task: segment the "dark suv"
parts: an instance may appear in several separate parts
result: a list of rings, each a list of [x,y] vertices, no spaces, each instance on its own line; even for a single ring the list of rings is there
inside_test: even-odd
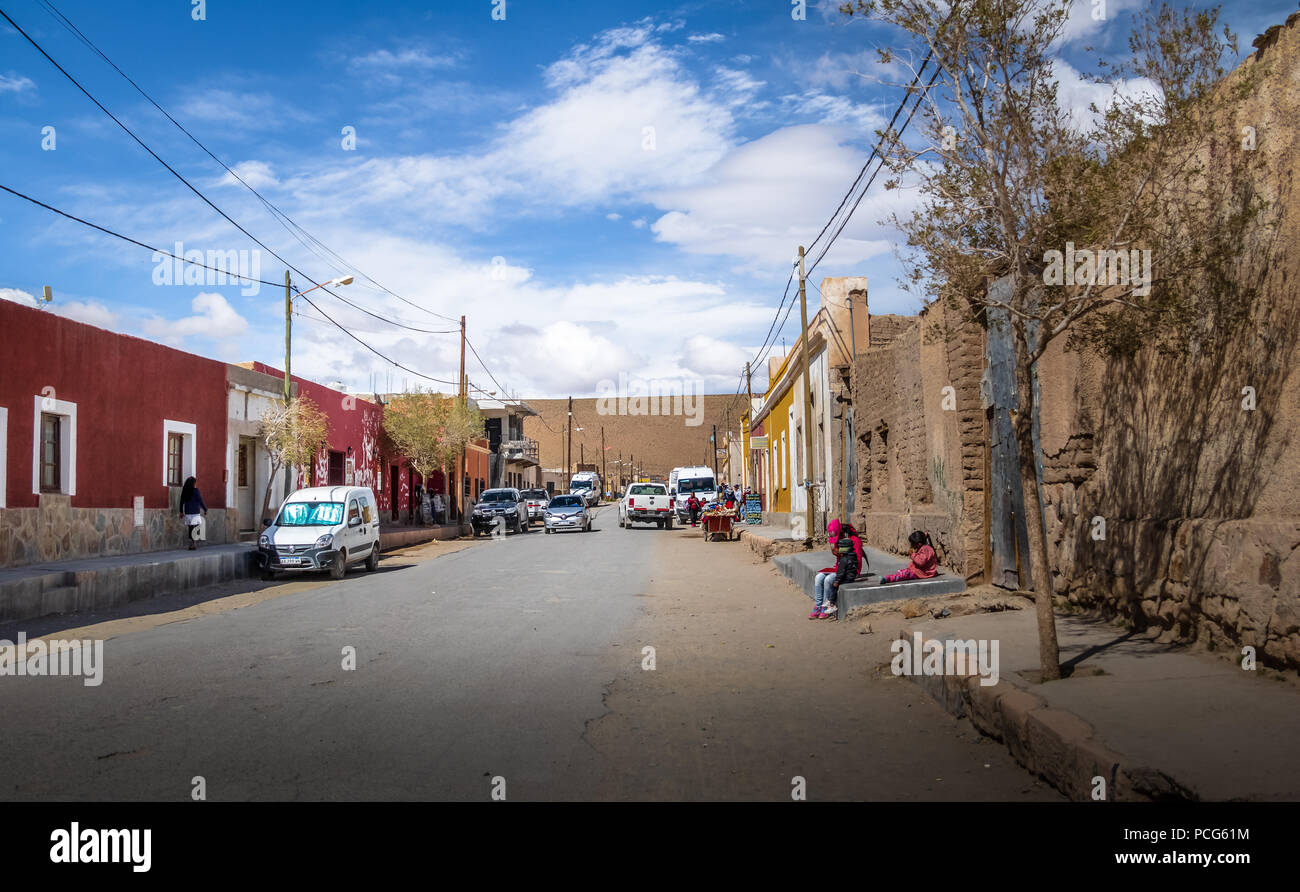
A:
[[[498,522],[504,520],[506,531],[525,532],[529,530],[530,522],[527,502],[519,490],[514,488],[488,489],[482,493],[473,509],[471,521],[475,537],[485,532],[492,533],[498,526]]]

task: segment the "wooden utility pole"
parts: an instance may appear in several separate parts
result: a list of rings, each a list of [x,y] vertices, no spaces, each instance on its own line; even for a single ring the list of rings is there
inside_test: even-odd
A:
[[[605,441],[604,428],[602,424],[601,429],[601,484],[603,488],[606,484],[606,478],[605,474],[606,470],[605,453]]]
[[[815,499],[812,477],[813,466],[812,411],[812,384],[810,376],[810,366],[804,261],[805,251],[804,246],[799,246],[799,291],[801,311],[801,334],[802,368],[804,383],[804,407],[803,418],[805,447],[804,464],[805,477],[807,540],[811,541],[814,535]]]
[[[292,330],[294,330],[294,295],[290,292],[289,277],[289,270],[285,269],[285,408],[289,408],[289,402],[292,392],[292,386],[289,376],[289,366],[290,346],[292,342]],[[289,486],[290,472],[289,463],[285,462],[285,492],[282,497],[289,498]]]
[[[566,424],[566,436],[567,440],[566,455],[566,492],[572,475],[571,470],[572,424],[572,397],[568,397],[568,410]]]
[[[464,508],[462,494],[464,486],[462,481],[467,471],[467,444],[457,462],[455,491],[452,497],[457,509],[458,523],[464,523]],[[467,406],[467,383],[465,371],[466,333],[466,318],[463,314],[460,319],[460,353],[458,399],[462,407]]]
[[[718,445],[716,435],[717,427],[715,423],[712,427],[712,434],[711,438],[713,457],[713,468],[715,472],[715,484],[718,473],[717,461]]]

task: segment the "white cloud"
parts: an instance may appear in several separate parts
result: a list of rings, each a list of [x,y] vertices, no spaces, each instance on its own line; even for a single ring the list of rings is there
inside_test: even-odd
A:
[[[35,83],[29,78],[25,76],[12,74],[6,75],[0,73],[0,94],[9,93],[21,93],[26,91],[35,89]]]
[[[214,339],[231,338],[243,335],[248,331],[248,322],[235,311],[221,294],[213,292],[201,292],[192,300],[191,305],[194,315],[175,319],[156,317],[145,321],[142,328],[145,333],[167,344],[178,345],[187,337],[200,336]]]
[[[362,56],[354,57],[348,61],[350,67],[356,69],[378,69],[389,70],[406,68],[410,69],[427,70],[452,67],[457,64],[457,56],[450,54],[431,54],[422,49],[406,49],[395,52],[385,49],[379,49]]]
[[[693,34],[688,37],[688,41],[692,43],[713,43],[720,42],[726,39],[724,35],[720,33],[715,32],[706,34]]]
[[[280,102],[268,93],[245,91],[241,92],[228,89],[195,88],[180,104],[178,118],[184,121],[199,121],[221,126],[226,129],[265,130],[283,126],[286,122],[303,123],[313,119],[310,114],[293,105]]]
[[[845,144],[845,130],[821,125],[801,125],[780,130],[740,147],[709,172],[706,184],[659,193],[654,202],[667,211],[651,226],[658,240],[672,244],[689,253],[732,256],[758,264],[767,270],[779,267],[784,259],[792,257],[799,243],[808,243],[826,222],[865,161],[864,153]],[[894,236],[876,223],[883,215],[914,200],[914,196],[881,190],[877,183],[835,245],[834,256],[838,263],[851,264],[888,251]]]
[[[615,212],[611,212],[606,214],[606,219],[612,221],[617,221],[621,219],[621,215]]]
[[[872,87],[882,82],[893,83],[898,80],[901,70],[897,64],[882,64],[874,51],[864,50],[850,53],[825,52],[812,61],[799,57],[792,58],[785,63],[803,83],[813,87],[828,87],[841,90],[854,86]]]
[[[270,186],[279,185],[279,180],[274,176],[270,163],[254,160],[250,160],[235,164],[232,168],[235,174],[251,187],[259,190]],[[239,185],[238,181],[230,173],[226,173],[218,182],[222,185]]]
[[[31,307],[36,307],[40,306],[40,302],[32,294],[18,289],[8,288],[0,288],[0,300],[5,300]]]
[[[1098,83],[1084,77],[1064,60],[1056,59],[1053,63],[1053,71],[1058,83],[1057,100],[1060,107],[1068,116],[1071,124],[1076,130],[1087,131],[1100,121],[1101,114],[1118,99],[1125,101],[1139,101],[1145,98],[1157,98],[1162,96],[1159,86],[1149,79],[1139,78]],[[1099,111],[1095,113],[1089,109],[1094,103]]]
[[[112,329],[118,325],[119,316],[102,303],[92,300],[55,301],[50,303],[44,303],[28,292],[19,289],[7,288],[0,288],[0,300],[6,300],[30,307],[44,307],[50,312],[77,321],[103,328]]]

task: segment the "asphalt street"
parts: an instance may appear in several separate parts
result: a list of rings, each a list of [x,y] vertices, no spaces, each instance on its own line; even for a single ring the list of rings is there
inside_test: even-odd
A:
[[[104,644],[104,682],[95,688],[69,677],[0,678],[0,709],[6,728],[0,748],[0,796],[12,800],[188,800],[196,777],[203,778],[208,800],[485,800],[503,784],[508,799],[679,798],[681,788],[650,781],[643,774],[675,770],[671,759],[649,769],[637,716],[622,715],[625,725],[606,722],[595,746],[588,731],[611,714],[605,701],[618,681],[644,676],[639,641],[651,627],[658,642],[671,648],[671,629],[657,623],[649,593],[658,570],[709,548],[679,531],[621,530],[613,506],[604,506],[592,532],[544,535],[540,528],[500,540],[485,540],[433,559],[386,557],[376,573],[352,569],[345,580],[259,586],[255,598],[218,598],[169,622],[118,628]],[[1000,765],[1000,778],[979,791],[981,798],[1015,798],[1027,777],[1020,768]],[[977,768],[988,760],[984,747],[956,740],[944,757]],[[952,720],[936,707],[921,716],[931,734],[952,737]],[[648,711],[664,719],[674,709],[669,701]],[[355,649],[355,669],[343,668],[350,647]],[[897,756],[905,760],[909,741],[899,738]],[[666,744],[658,730],[653,746]]]

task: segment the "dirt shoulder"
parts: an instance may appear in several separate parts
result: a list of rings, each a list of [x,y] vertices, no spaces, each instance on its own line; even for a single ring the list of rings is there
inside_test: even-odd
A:
[[[888,673],[889,639],[906,620],[900,614],[834,622],[807,620],[812,601],[740,542],[704,544],[698,532],[677,530],[648,538],[658,567],[643,594],[646,610],[624,644],[644,660],[643,647],[654,647],[654,670],[626,669],[608,686],[607,714],[588,724],[586,739],[608,762],[602,798],[673,800],[790,800],[796,776],[805,779],[808,800],[1056,800],[1059,795],[1024,772],[1005,751],[941,710],[919,688]]]

